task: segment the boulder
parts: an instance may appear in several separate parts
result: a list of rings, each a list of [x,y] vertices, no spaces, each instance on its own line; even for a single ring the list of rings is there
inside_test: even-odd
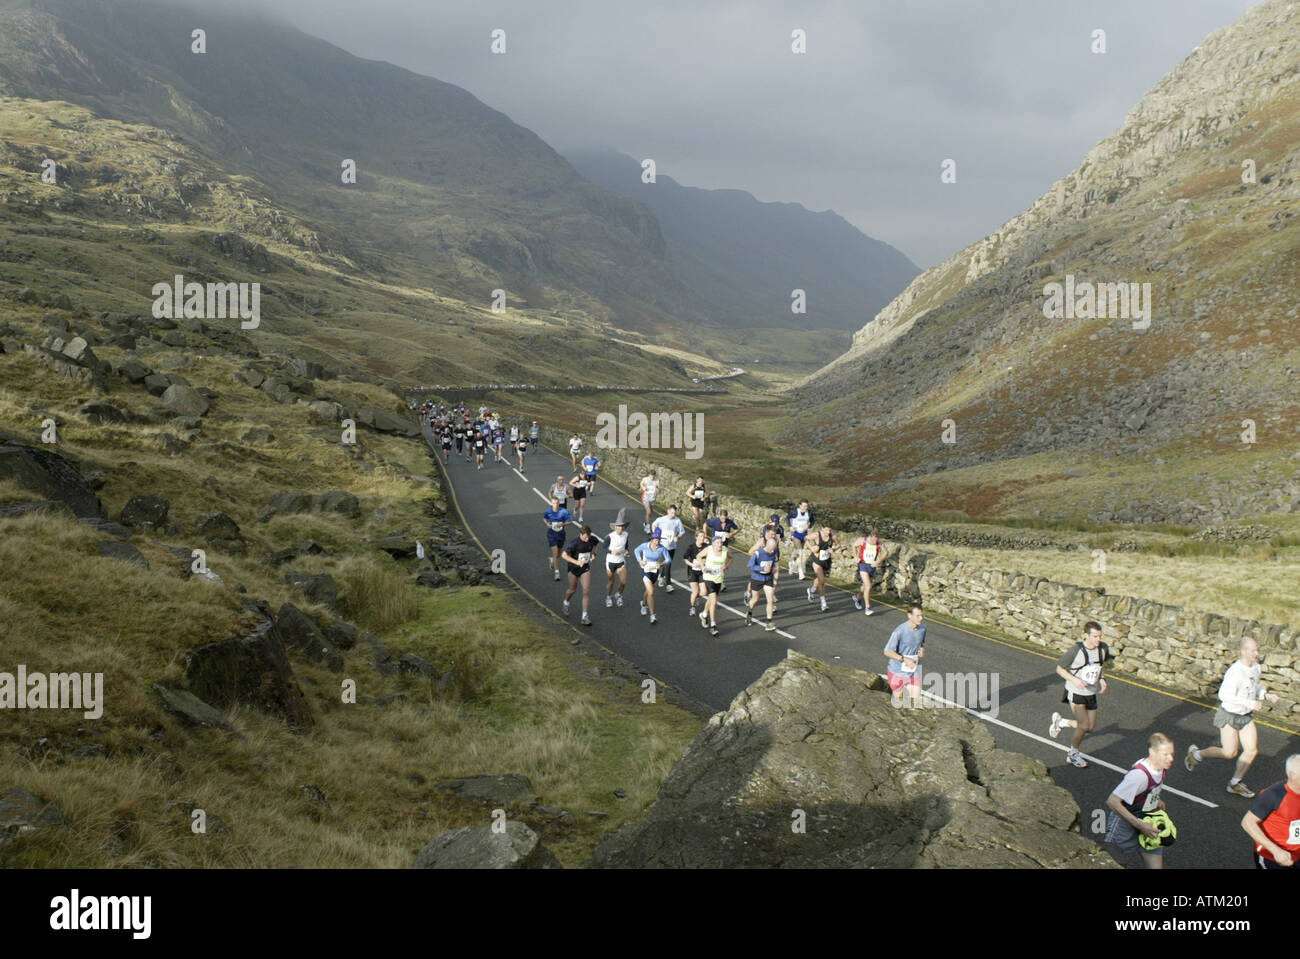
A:
[[[0,848],[17,838],[44,828],[60,825],[64,822],[64,814],[61,808],[54,803],[46,801],[19,787],[11,787],[0,795]]]
[[[128,358],[119,365],[116,372],[121,377],[134,384],[142,384],[153,371],[136,358]]]
[[[312,507],[316,512],[337,514],[352,518],[358,518],[361,512],[358,499],[354,494],[344,491],[330,491],[318,495],[313,502]]]
[[[521,822],[507,821],[503,832],[495,832],[492,826],[469,826],[442,834],[427,844],[416,856],[412,868],[427,869],[550,869],[563,868],[558,860],[541,842],[537,834]]]
[[[260,515],[259,520],[265,522],[279,515],[288,515],[306,512],[312,509],[314,499],[311,494],[300,490],[284,490],[273,495]]]
[[[291,604],[286,603],[280,609],[276,618],[276,625],[285,645],[303,652],[314,661],[323,663],[331,670],[337,672],[342,670],[343,663],[341,653],[328,643],[315,621]]]
[[[66,504],[76,516],[106,519],[107,515],[91,485],[74,466],[61,456],[47,449],[30,446],[12,434],[0,431],[0,479],[8,480],[49,500]]]
[[[92,423],[128,423],[131,417],[128,413],[106,402],[100,401],[92,401],[77,408],[76,414],[86,419]]]
[[[332,608],[338,599],[338,586],[330,574],[312,574],[296,571],[290,571],[283,576],[283,581],[297,590],[310,602]]]
[[[408,559],[416,556],[417,547],[415,541],[399,535],[393,535],[378,540],[375,544],[378,548],[388,553],[396,559]]]
[[[132,563],[145,569],[149,569],[149,564],[139,550],[133,544],[116,540],[101,541],[98,545],[99,554],[105,557],[112,558],[120,561]]]
[[[440,588],[449,584],[448,577],[436,570],[428,569],[430,570],[424,570],[417,574],[415,581],[416,585],[423,586],[429,588]]]
[[[958,708],[895,709],[883,680],[878,675],[837,667],[792,652],[735,698],[729,709],[712,717],[669,774],[645,820],[612,833],[597,847],[592,867],[742,867],[1117,868],[1113,859],[1097,843],[1073,830],[1081,815],[1071,794],[1053,784],[1041,762],[996,748],[987,727]],[[793,810],[803,810],[807,831],[797,834],[791,827]]]
[[[479,775],[442,781],[435,784],[436,789],[449,792],[459,797],[489,804],[495,807],[504,807],[516,802],[530,806],[538,802],[538,797],[529,779],[521,774],[512,773],[500,775]]]
[[[278,717],[295,729],[308,729],[314,725],[314,717],[289,663],[282,637],[274,624],[268,619],[258,625],[245,637],[206,644],[191,650],[185,655],[185,672],[187,685],[206,701],[222,708],[229,708],[236,704],[248,706]]]
[[[142,381],[144,386],[150,394],[159,397],[163,396],[171,384],[171,380],[169,376],[162,373],[155,372],[147,375]]]
[[[338,619],[325,628],[324,635],[327,642],[341,650],[347,651],[355,648],[358,642],[359,632],[355,626]]]
[[[169,500],[160,496],[148,494],[133,496],[122,509],[119,520],[124,526],[131,527],[161,528],[166,525],[169,509]]]
[[[185,416],[203,416],[210,410],[209,400],[196,390],[190,387],[173,383],[162,393],[162,403],[165,408]]]
[[[404,673],[429,677],[435,676],[436,672],[433,666],[421,657],[413,653],[406,653],[397,660],[397,668]]]
[[[75,336],[64,345],[62,352],[65,357],[78,364],[90,368],[97,368],[100,362],[91,349],[86,339],[81,336]]]
[[[404,416],[371,407],[363,407],[357,411],[355,418],[358,424],[367,426],[378,432],[410,437],[417,437],[421,435],[420,430],[415,421]]]
[[[191,725],[234,731],[233,727],[221,712],[186,690],[172,690],[155,683],[152,687],[167,711],[179,716],[182,720]]]
[[[195,528],[200,535],[209,540],[242,540],[240,529],[233,519],[221,511],[210,511],[199,515],[195,521]]]

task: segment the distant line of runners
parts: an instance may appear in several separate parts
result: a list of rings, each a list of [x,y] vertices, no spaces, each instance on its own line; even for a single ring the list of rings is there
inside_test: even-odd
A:
[[[681,558],[688,588],[687,612],[715,637],[719,635],[717,609],[739,528],[724,509],[716,509],[717,499],[698,476],[687,490],[695,531],[689,535],[673,503],[659,516],[654,515],[662,483],[652,468],[640,479],[644,543],[631,547],[626,507],[620,509],[604,542],[605,607],[622,608],[631,558],[641,571],[640,612],[651,625],[658,623],[657,590],[673,593],[672,573],[679,543],[686,542]],[[1219,746],[1188,746],[1183,760],[1188,773],[1210,759],[1237,760],[1225,791],[1254,801],[1240,824],[1253,843],[1252,861],[1258,869],[1295,868],[1300,858],[1300,753],[1285,760],[1286,780],[1257,795],[1243,781],[1259,751],[1254,711],[1279,698],[1259,685],[1261,668],[1258,641],[1248,636],[1240,640],[1238,660],[1229,667],[1220,686],[1214,724],[1220,731]],[[745,626],[754,623],[754,610],[762,601],[765,629],[774,630],[783,546],[789,557],[785,572],[804,580],[811,564],[814,582],[804,590],[808,601],[827,611],[826,584],[834,557],[845,550],[829,524],[818,525],[806,499],[786,514],[772,513],[746,554]],[[573,478],[556,475],[542,519],[546,528],[549,565],[557,581],[568,572],[562,608],[568,615],[572,598],[581,590],[581,622],[589,627],[592,569],[603,545],[585,521],[585,501],[593,494],[601,461],[593,452],[582,456],[582,439],[575,434],[568,440]],[[1176,751],[1172,738],[1158,731],[1149,737],[1147,755],[1135,762],[1108,797],[1105,842],[1139,855],[1146,868],[1161,868],[1164,850],[1178,835],[1161,796]],[[1113,658],[1099,622],[1087,622],[1082,637],[1055,664],[1067,713],[1053,711],[1047,730],[1054,740],[1065,727],[1073,730],[1066,761],[1081,769],[1089,766],[1079,747],[1097,727],[1098,698],[1107,692],[1106,665]],[[914,602],[885,645],[886,675],[896,704],[918,703],[926,630],[922,605]],[[475,420],[462,407],[439,411],[444,461],[452,442],[460,453],[459,432],[481,466],[487,445],[497,446],[497,461],[507,431],[483,408]],[[853,541],[850,554],[859,575],[853,598],[855,608],[872,616],[871,592],[889,552],[874,529]],[[539,430],[535,421],[528,436],[516,426],[508,431],[523,469],[521,446],[537,448]],[[566,543],[568,526],[577,526],[576,537]]]

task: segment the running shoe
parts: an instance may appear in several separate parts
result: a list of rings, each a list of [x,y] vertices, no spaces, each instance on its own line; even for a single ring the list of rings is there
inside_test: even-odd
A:
[[[1089,764],[1077,750],[1072,750],[1067,756],[1067,760],[1073,765],[1078,768],[1088,768]]]
[[[746,609],[745,618],[745,625],[747,626],[752,625],[752,611]]]
[[[806,589],[806,594],[808,602],[810,603],[814,601],[814,590],[811,586]]]
[[[800,566],[798,569],[798,579],[802,581],[806,578],[805,571],[804,567]]]
[[[588,626],[593,625],[591,621],[588,614],[584,612],[581,618],[581,623]]]
[[[1053,712],[1049,728],[1049,736],[1054,739],[1057,738],[1062,727],[1062,715],[1058,712]]]
[[[768,619],[765,623],[765,631],[773,631],[777,629],[776,625],[773,620]]]
[[[612,597],[607,595],[605,599],[605,604],[606,608],[613,608],[613,602]]]
[[[824,612],[828,610],[828,606],[825,598],[822,598],[820,606],[820,611]]]
[[[648,609],[645,603],[641,601],[640,608],[640,614],[644,616],[648,614]]]
[[[1194,771],[1199,762],[1195,757],[1198,747],[1194,744],[1189,747],[1185,757],[1184,764],[1187,771],[1192,772]]]
[[[1240,781],[1234,784],[1229,784],[1226,789],[1228,793],[1247,798],[1251,798],[1255,796],[1255,792],[1249,789],[1244,782]]]
[[[861,600],[856,594],[853,599],[855,609],[861,611],[863,607]]]
[[[668,582],[664,589],[668,593],[673,593],[675,588],[672,582]]]
[[[616,604],[620,609],[624,605],[623,600],[622,593],[616,595]]]
[[[563,600],[562,606],[563,612],[567,615],[570,609],[570,604],[568,600]]]
[[[561,577],[558,568],[554,572],[554,580],[559,581]]]
[[[656,617],[654,614],[650,614],[649,621],[652,625],[656,623]]]
[[[707,627],[708,623],[708,615],[707,610],[704,610],[699,613],[699,617],[702,627]]]
[[[873,607],[867,607],[864,612],[866,616],[870,616],[874,614],[875,610]]]
[[[711,636],[715,637],[719,635],[719,631],[716,624],[712,624],[709,631]]]

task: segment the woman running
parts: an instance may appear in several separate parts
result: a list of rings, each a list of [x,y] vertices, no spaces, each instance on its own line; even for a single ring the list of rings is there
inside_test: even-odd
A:
[[[654,591],[661,565],[669,560],[668,552],[661,546],[658,531],[653,531],[649,542],[642,544],[635,549],[635,556],[642,569],[644,592],[641,604],[641,615],[649,613],[651,625],[656,622],[654,607]]]
[[[584,522],[585,506],[588,482],[584,474],[579,471],[567,484],[573,489],[574,507],[578,513],[578,522]]]
[[[810,542],[810,549],[812,556],[812,564],[815,580],[814,585],[807,588],[807,597],[809,602],[813,601],[814,593],[820,594],[820,611],[828,611],[825,590],[826,579],[830,572],[832,555],[841,547],[829,525],[823,525],[818,533],[814,534]]]
[[[705,601],[706,593],[701,564],[697,561],[707,548],[708,542],[707,533],[703,530],[697,530],[692,543],[688,544],[684,551],[683,556],[689,588],[689,612],[693,617],[696,613],[696,601],[698,597],[702,606]]]
[[[569,440],[569,449],[571,458],[572,468],[576,471],[578,467],[579,454],[582,446],[582,439],[576,434],[572,434]]]
[[[695,520],[695,526],[698,530],[704,527],[706,509],[707,505],[707,491],[703,477],[697,477],[693,485],[689,488],[688,493]]]
[[[652,514],[660,483],[657,477],[656,470],[650,469],[647,475],[641,479],[640,485],[641,495],[645,513],[644,524],[644,532],[649,535],[651,528]]]
[[[697,559],[701,566],[707,592],[705,608],[700,615],[702,627],[707,623],[711,636],[719,635],[716,620],[716,612],[719,594],[722,590],[724,583],[724,575],[730,561],[730,553],[723,539],[716,536],[705,551]]]
[[[524,473],[525,456],[528,444],[524,437],[520,436],[514,440],[515,451],[517,455],[518,463],[518,469],[520,473]]]
[[[623,605],[623,594],[626,588],[627,576],[626,564],[628,535],[625,511],[621,509],[614,523],[609,524],[611,531],[607,540],[606,564],[608,579],[605,606],[610,607],[616,604],[620,609]]]

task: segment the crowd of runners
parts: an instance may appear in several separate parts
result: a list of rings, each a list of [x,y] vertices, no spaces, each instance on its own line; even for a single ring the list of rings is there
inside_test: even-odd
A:
[[[568,616],[573,598],[580,593],[581,624],[591,626],[592,591],[601,588],[595,569],[603,555],[605,608],[622,609],[632,563],[639,574],[639,592],[633,590],[642,615],[654,626],[670,601],[658,595],[675,593],[674,565],[683,572],[686,590],[684,611],[713,636],[719,636],[718,604],[733,566],[743,578],[743,628],[754,624],[756,609],[766,630],[777,630],[777,587],[783,574],[808,582],[804,596],[822,612],[829,611],[826,584],[835,560],[846,554],[854,577],[853,605],[869,617],[875,613],[871,595],[890,553],[873,528],[846,546],[828,523],[818,522],[806,498],[785,513],[774,512],[750,543],[700,475],[687,489],[686,511],[676,503],[660,504],[661,482],[653,468],[638,483],[644,513],[633,523],[621,507],[604,538],[585,521],[586,503],[595,493],[602,460],[574,433],[567,442],[573,475],[558,474],[548,490],[549,504],[542,514],[549,567],[556,581],[566,580],[561,609]],[[1225,791],[1254,801],[1240,824],[1253,843],[1252,861],[1258,869],[1295,868],[1300,855],[1300,753],[1285,761],[1286,780],[1256,795],[1243,781],[1259,751],[1254,711],[1279,698],[1261,687],[1258,641],[1248,635],[1239,642],[1239,657],[1222,679],[1213,726],[1219,730],[1219,746],[1188,745],[1182,761],[1189,774],[1210,760],[1236,761]],[[1148,754],[1134,763],[1108,798],[1105,842],[1139,855],[1146,868],[1161,868],[1164,851],[1178,836],[1161,795],[1176,753],[1173,739],[1159,731],[1148,738]],[[1099,622],[1088,621],[1079,640],[1057,661],[1055,673],[1063,683],[1061,702],[1069,710],[1053,712],[1046,726],[1052,740],[1072,729],[1067,761],[1077,768],[1090,766],[1080,750],[1085,738],[1097,728],[1099,698],[1107,692],[1106,664],[1113,658]],[[475,418],[462,406],[447,408],[425,403],[421,409],[448,460],[452,446],[482,465],[488,449],[502,464],[501,448],[508,439],[522,474],[525,450],[538,448],[538,423],[506,425],[484,407]],[[926,632],[922,605],[913,603],[884,646],[885,673],[896,705],[919,705]],[[639,524],[643,541],[633,547],[631,529]],[[749,542],[744,560],[736,555]]]

